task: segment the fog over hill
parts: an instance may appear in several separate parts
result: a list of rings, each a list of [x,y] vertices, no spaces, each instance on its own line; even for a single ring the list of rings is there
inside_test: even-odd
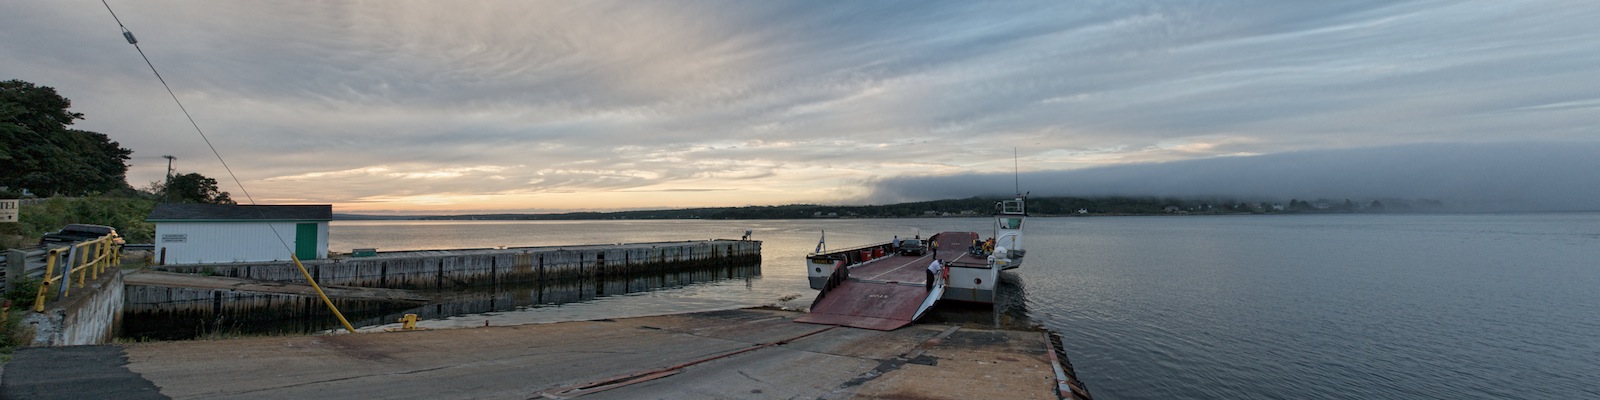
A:
[[[1427,144],[1294,152],[1068,170],[1023,172],[1018,176],[1022,190],[1037,196],[1159,196],[1286,200],[1291,199],[1370,199],[1381,198],[1432,199],[1443,201],[1448,209],[1463,211],[1600,211],[1600,143],[1534,143]],[[972,196],[1009,195],[1013,190],[1014,177],[1010,173],[936,176],[902,176],[869,181],[872,193],[858,202],[878,204]]]

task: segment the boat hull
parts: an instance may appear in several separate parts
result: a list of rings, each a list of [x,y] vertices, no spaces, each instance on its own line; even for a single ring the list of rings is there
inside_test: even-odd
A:
[[[999,268],[989,265],[980,265],[968,266],[956,264],[949,267],[950,275],[942,299],[981,303],[990,303],[994,301]]]

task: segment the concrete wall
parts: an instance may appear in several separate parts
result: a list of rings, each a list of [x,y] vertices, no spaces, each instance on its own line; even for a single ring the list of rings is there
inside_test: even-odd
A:
[[[70,297],[49,303],[43,313],[28,313],[23,322],[33,325],[35,335],[31,346],[64,346],[101,344],[110,343],[119,329],[125,302],[123,276],[120,270],[110,269],[98,280],[87,283],[83,288],[72,287]]]
[[[575,279],[591,279],[630,274],[654,274],[710,264],[733,264],[759,262],[761,241],[712,240],[702,241],[549,247],[391,252],[380,253],[375,257],[345,258],[302,262],[319,284],[408,289],[442,289]],[[291,262],[167,265],[152,268],[161,271],[214,275],[279,282],[304,282],[304,276]]]
[[[269,222],[244,221],[240,222],[157,222],[154,242],[156,258],[167,264],[188,264],[279,261],[287,261],[295,245],[298,223],[317,223],[318,258],[326,258],[328,253],[328,221],[289,221]]]

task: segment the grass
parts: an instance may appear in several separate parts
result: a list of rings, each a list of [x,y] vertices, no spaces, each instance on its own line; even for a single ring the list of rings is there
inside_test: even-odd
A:
[[[33,331],[26,328],[22,321],[29,311],[26,307],[13,307],[4,313],[4,321],[0,323],[0,364],[4,364],[9,362],[14,351],[19,348],[24,347],[33,340]]]

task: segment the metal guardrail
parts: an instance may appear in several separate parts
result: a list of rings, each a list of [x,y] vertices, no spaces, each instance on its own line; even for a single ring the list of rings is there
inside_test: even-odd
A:
[[[69,297],[75,280],[77,288],[83,288],[86,281],[99,279],[99,275],[107,268],[120,264],[121,245],[116,242],[117,237],[108,235],[97,239],[75,243],[69,246],[49,248],[46,252],[44,273],[38,291],[34,307],[34,312],[43,312],[47,294],[55,284],[60,283],[60,290],[57,299]],[[59,265],[62,272],[56,274]]]
[[[10,270],[10,262],[19,263],[20,275],[25,278],[42,278],[46,264],[46,258],[49,249],[42,247],[27,249],[14,249],[0,252],[0,265],[7,266],[6,270]],[[12,279],[5,270],[0,270],[0,282],[8,281]],[[10,259],[12,254],[20,255],[17,259]]]

